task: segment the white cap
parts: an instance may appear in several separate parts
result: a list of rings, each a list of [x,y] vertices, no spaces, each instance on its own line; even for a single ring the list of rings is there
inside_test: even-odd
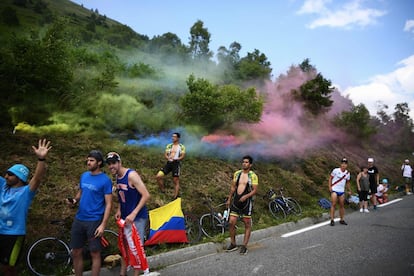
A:
[[[368,162],[372,162],[370,163],[374,162],[374,159],[373,158],[368,158]]]
[[[409,163],[409,160],[407,159],[406,158],[405,163]]]

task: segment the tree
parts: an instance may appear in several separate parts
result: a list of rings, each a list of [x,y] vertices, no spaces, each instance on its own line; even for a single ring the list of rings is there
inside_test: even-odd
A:
[[[307,57],[299,66],[302,71],[306,73],[315,72],[316,72],[316,68],[312,65],[311,66],[310,61]]]
[[[220,46],[216,56],[218,61],[219,69],[223,71],[222,75],[223,77],[224,83],[233,83],[237,78],[237,73],[236,69],[240,59],[239,53],[241,49],[241,45],[237,42],[230,43],[229,50],[224,46]]]
[[[414,132],[413,134],[414,127],[412,118],[410,118],[409,114],[410,110],[407,103],[400,103],[395,106],[393,116],[394,131],[392,134],[395,140],[399,144],[397,144],[402,151],[412,151],[414,144]]]
[[[322,74],[318,73],[315,78],[306,82],[300,86],[299,90],[293,90],[292,93],[295,99],[299,101],[303,102],[304,106],[311,114],[316,115],[323,113],[329,110],[333,102],[330,98],[331,93],[333,92],[334,88],[331,87],[331,81],[324,78]]]
[[[353,107],[352,107],[351,111],[343,111],[334,121],[335,125],[340,128],[345,130],[347,134],[356,136],[358,138],[368,138],[373,135],[376,131],[375,127],[372,126],[371,122],[371,118],[368,110],[363,103]]]
[[[49,117],[53,112],[62,107],[58,105],[61,94],[70,89],[73,76],[73,69],[71,61],[71,57],[65,35],[65,21],[59,19],[47,30],[43,37],[39,38],[34,32],[30,38],[22,37],[13,37],[7,42],[9,45],[8,49],[3,48],[2,59],[0,70],[0,90],[8,95],[8,101],[1,108],[10,115],[13,125],[19,122],[25,121],[31,124],[41,124],[46,122]]]
[[[190,52],[193,59],[207,61],[212,57],[213,53],[210,51],[209,46],[211,34],[209,33],[207,28],[204,28],[204,24],[200,19],[190,28]]]
[[[184,121],[201,125],[210,131],[225,125],[230,125],[236,122],[249,122],[247,123],[257,122],[260,120],[263,108],[263,99],[258,96],[254,88],[249,88],[243,92],[239,87],[232,85],[217,86],[204,79],[197,79],[191,74],[187,81],[189,92],[181,98],[180,104]]]
[[[248,52],[246,57],[241,58],[239,62],[236,66],[237,74],[239,79],[244,81],[257,80],[261,81],[270,79],[272,70],[270,66],[271,64],[267,59],[266,55],[260,52],[259,50],[255,49],[252,53]]]
[[[7,6],[1,11],[2,21],[5,25],[12,26],[19,26],[20,24],[17,14],[15,9],[9,6]]]

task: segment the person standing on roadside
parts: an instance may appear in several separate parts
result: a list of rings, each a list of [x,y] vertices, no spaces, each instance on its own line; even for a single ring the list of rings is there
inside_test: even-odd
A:
[[[332,226],[336,225],[334,220],[336,207],[336,205],[339,200],[339,209],[340,219],[339,223],[343,225],[347,225],[344,219],[345,211],[344,207],[345,197],[345,186],[347,186],[348,192],[350,194],[352,194],[350,186],[350,173],[347,169],[348,164],[348,160],[346,158],[342,158],[341,162],[340,167],[333,169],[330,175],[328,183],[331,196],[331,205],[330,214],[331,220],[330,225]]]
[[[409,163],[409,161],[407,158],[402,165],[401,168],[403,178],[405,186],[405,190],[407,195],[411,195],[413,193],[412,180],[412,176],[413,170]],[[411,192],[410,189],[410,185],[411,187]]]
[[[369,179],[368,170],[367,166],[361,166],[361,171],[357,176],[356,183],[357,181],[357,187],[359,198],[360,208],[360,212],[363,213],[369,213],[368,206],[368,195],[370,187]]]
[[[10,167],[6,172],[4,177],[0,177],[0,262],[1,266],[0,275],[10,276],[18,275],[16,265],[23,248],[26,231],[26,225],[29,208],[46,173],[46,157],[51,147],[50,142],[45,139],[38,140],[38,147],[32,146],[34,152],[38,159],[34,175],[28,182],[30,171],[24,164],[16,164]]]
[[[167,162],[163,168],[157,173],[156,178],[161,192],[165,194],[164,180],[164,176],[170,172],[172,172],[173,179],[174,185],[174,194],[173,198],[176,199],[179,195],[179,191],[180,187],[179,183],[180,169],[180,161],[184,159],[186,153],[184,145],[179,142],[180,138],[180,133],[176,132],[172,134],[172,143],[167,144],[165,149],[164,156],[167,160]]]
[[[79,185],[79,190],[74,198],[66,198],[67,204],[74,205],[79,202],[79,207],[72,225],[70,245],[72,249],[72,254],[74,270],[76,276],[81,276],[83,272],[83,247],[87,242],[92,259],[92,276],[99,276],[101,267],[101,251],[102,249],[101,240],[109,218],[112,206],[112,181],[101,169],[104,165],[104,160],[101,152],[97,150],[93,150],[88,154],[86,164],[88,170],[81,175]]]
[[[119,154],[115,152],[109,152],[106,157],[106,162],[111,173],[116,179],[118,198],[119,204],[115,216],[116,220],[122,219],[126,222],[123,229],[130,251],[134,254],[135,258],[139,258],[137,250],[144,250],[143,247],[145,235],[145,228],[148,221],[148,212],[146,204],[150,198],[150,195],[139,174],[134,170],[129,168],[125,168],[122,164],[121,158]],[[132,225],[133,223],[138,231],[141,243],[141,248],[137,249],[133,239]],[[122,258],[120,275],[126,275],[127,271],[127,268],[124,260]],[[139,276],[139,269],[134,269],[134,275]],[[144,275],[149,274],[149,269],[144,271]]]
[[[377,193],[377,187],[379,184],[379,172],[378,168],[374,165],[374,159],[372,158],[368,158],[368,170],[370,186],[370,198],[373,205],[373,209],[376,210],[377,210],[377,202],[375,194]]]
[[[246,255],[248,251],[247,246],[249,241],[252,228],[252,221],[251,217],[253,209],[253,196],[257,193],[258,187],[258,176],[251,169],[253,162],[252,157],[247,155],[242,158],[242,169],[237,171],[234,173],[229,195],[226,204],[227,208],[230,208],[229,219],[229,230],[231,242],[226,251],[229,252],[237,250],[236,239],[236,231],[235,226],[239,217],[243,220],[245,229],[243,245],[240,248],[240,255]]]

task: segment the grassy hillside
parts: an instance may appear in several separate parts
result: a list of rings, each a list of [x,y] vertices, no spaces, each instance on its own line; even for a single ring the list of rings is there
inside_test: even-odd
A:
[[[11,130],[0,130],[0,150],[3,156],[0,160],[0,168],[4,173],[13,163],[23,163],[33,170],[37,160],[30,147],[36,145],[39,138],[44,137],[51,140],[53,147],[48,158],[48,173],[33,203],[29,215],[26,246],[39,237],[56,233],[57,229],[47,224],[50,220],[60,218],[67,219],[69,226],[77,210],[64,205],[64,199],[75,195],[80,174],[86,170],[85,158],[91,149],[99,149],[103,152],[116,151],[120,153],[125,166],[137,169],[151,193],[150,209],[163,205],[172,199],[173,187],[170,174],[166,178],[167,195],[160,194],[155,178],[157,171],[164,165],[163,146],[149,147],[126,146],[122,139],[111,136],[106,132],[84,134],[52,133],[39,127],[37,134],[17,131],[14,135]],[[367,157],[374,157],[379,168],[381,177],[387,177],[393,186],[401,183],[400,170],[401,161],[408,157],[410,153],[398,151],[400,147],[394,146],[398,137],[389,135],[385,132],[377,139],[359,141],[350,130],[340,142],[330,142],[318,148],[305,150],[302,154],[263,160],[258,152],[252,156],[260,161],[254,163],[253,169],[259,176],[259,193],[255,199],[254,228],[258,229],[282,223],[271,218],[264,195],[269,188],[284,187],[288,195],[296,198],[304,208],[303,216],[318,216],[322,211],[317,204],[319,197],[328,197],[327,182],[329,172],[338,165],[338,161],[345,155],[350,161],[349,168],[352,173],[352,185],[355,192],[355,178],[361,164],[365,164]],[[102,117],[111,115],[110,121],[118,127],[121,114],[133,118],[134,124],[146,126],[154,133],[178,123],[174,112],[179,108],[176,104],[180,95],[185,91],[185,80],[188,75],[181,67],[162,67],[162,78],[130,78],[118,73],[115,80],[120,83],[116,88],[100,91],[91,86],[93,78],[99,75],[102,65],[98,62],[88,66],[86,61],[74,73],[73,92],[67,95],[80,98],[79,102],[84,105],[72,110],[73,119],[68,124],[73,129],[71,122],[81,123],[89,119],[94,126]],[[129,36],[134,42],[123,43],[131,48],[146,37],[136,34],[118,36],[117,30],[127,31],[128,28],[119,23],[66,0],[27,1],[27,7],[12,5],[13,0],[0,1],[0,12],[7,6],[12,6],[18,15],[19,25],[13,26],[0,24],[0,33],[10,35],[15,33],[28,35],[29,30],[41,31],[50,23],[51,17],[65,17],[68,22],[66,29],[85,43],[85,57],[93,58],[99,47],[108,47],[108,42],[115,55],[123,62],[149,62],[150,58],[160,58],[156,55],[141,57],[141,49],[116,49],[115,44]],[[208,211],[203,201],[208,197],[213,198],[215,204],[221,203],[228,194],[233,172],[240,168],[240,158],[246,153],[238,152],[231,158],[197,155],[196,149],[187,146],[187,156],[182,165],[181,187],[182,205],[184,210],[199,215]],[[100,114],[95,95],[111,92],[114,99],[123,94],[129,95],[145,106],[146,117],[131,115],[133,108],[124,108],[111,113]],[[301,136],[295,141],[298,145],[319,136],[314,134],[320,128],[316,122],[309,121],[317,127],[305,132],[306,137]],[[280,147],[286,145],[297,136],[272,132],[270,136],[281,136],[280,140],[287,139]],[[289,76],[285,76],[285,85],[290,89],[296,89],[296,81],[290,84]],[[85,101],[84,88],[94,92],[89,102]],[[125,106],[108,99],[111,112],[114,106]],[[290,105],[284,105],[283,113],[293,116],[289,109]],[[46,7],[35,8],[34,3],[47,3]],[[284,101],[274,92],[275,102]],[[111,219],[109,228],[115,229],[114,221]],[[274,143],[279,142],[271,138],[266,143]],[[282,81],[274,85],[283,87]],[[186,146],[186,136],[181,140]],[[298,217],[290,217],[286,220],[294,220]],[[329,125],[324,120],[320,125]],[[308,121],[298,120],[306,125]],[[122,126],[117,130],[124,131]],[[289,118],[281,115],[282,119]]]
[[[172,200],[172,184],[170,176],[166,176],[167,195],[160,194],[154,177],[157,171],[164,165],[163,148],[142,148],[134,146],[126,146],[121,141],[109,138],[104,135],[74,135],[68,136],[48,134],[43,136],[52,141],[53,148],[48,159],[48,172],[30,211],[27,243],[41,236],[51,234],[52,230],[48,224],[49,219],[64,218],[72,219],[76,210],[67,207],[62,201],[67,197],[72,196],[76,193],[79,176],[86,168],[85,162],[88,152],[92,149],[99,149],[104,153],[112,150],[119,151],[124,161],[124,165],[136,169],[140,173],[152,196],[149,206],[151,210]],[[338,165],[338,161],[343,155],[348,157],[350,161],[349,167],[352,172],[352,182],[355,190],[355,177],[358,170],[357,165],[363,162],[368,154],[349,152],[334,148],[316,152],[303,159],[291,160],[282,160],[254,163],[254,171],[258,174],[260,185],[259,192],[255,202],[255,229],[282,223],[272,219],[267,209],[267,201],[261,198],[270,187],[277,188],[283,186],[288,194],[298,199],[304,209],[304,216],[311,216],[318,215],[321,211],[316,203],[318,197],[327,196],[327,177],[331,169]],[[183,209],[199,215],[206,211],[206,207],[203,203],[203,198],[212,197],[216,204],[221,203],[228,193],[233,172],[241,167],[239,160],[224,160],[209,158],[200,158],[193,156],[190,148],[187,157],[183,163],[181,182],[181,194],[183,201]],[[14,163],[22,163],[26,165],[33,171],[36,163],[36,159],[31,149],[31,145],[36,145],[39,137],[22,133],[12,134],[2,132],[1,137],[1,150],[3,157],[0,161],[0,170],[4,172]],[[387,176],[394,185],[400,181],[398,163],[397,159],[376,154],[382,176]],[[115,228],[112,220],[111,227]]]

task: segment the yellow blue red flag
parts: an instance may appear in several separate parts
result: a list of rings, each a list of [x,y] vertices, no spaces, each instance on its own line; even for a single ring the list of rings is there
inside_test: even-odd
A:
[[[186,235],[185,222],[183,213],[181,207],[181,198],[177,198],[177,199],[163,206],[149,211],[150,227],[150,233],[145,245],[151,245],[165,243],[189,243]]]

